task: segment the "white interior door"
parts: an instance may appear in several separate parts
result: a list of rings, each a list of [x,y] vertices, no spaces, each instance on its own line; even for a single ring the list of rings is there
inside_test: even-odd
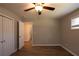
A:
[[[12,54],[13,52],[14,47],[13,44],[14,46],[13,35],[13,24],[12,20],[11,20],[7,18],[3,17],[3,41],[5,41],[3,44],[3,49],[4,49],[3,53],[5,54],[2,54],[6,56]]]
[[[3,48],[2,50],[2,42],[3,44],[2,40],[3,42],[2,37],[2,17],[0,15],[0,56],[4,55],[2,53]]]
[[[19,49],[21,49],[24,45],[24,23],[21,21],[19,21]]]

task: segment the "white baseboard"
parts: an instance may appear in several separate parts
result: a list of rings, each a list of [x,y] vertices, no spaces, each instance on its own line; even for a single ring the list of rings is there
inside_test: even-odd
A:
[[[32,44],[32,46],[60,46],[60,44]]]
[[[18,50],[16,49],[8,56],[12,56],[12,54],[13,54]]]
[[[79,56],[77,54],[71,51],[71,50],[64,46],[60,44],[32,44],[32,46],[60,46],[70,53],[75,56]]]
[[[70,53],[75,56],[79,56],[77,54],[73,52],[69,49],[66,47],[62,45],[60,45],[60,46]]]

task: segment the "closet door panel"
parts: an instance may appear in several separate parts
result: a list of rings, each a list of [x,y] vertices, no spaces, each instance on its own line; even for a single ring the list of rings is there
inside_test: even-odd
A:
[[[14,32],[15,34],[14,27],[14,20],[10,20],[11,22],[10,21],[11,29],[11,33],[10,31],[11,35],[11,38],[10,43],[11,41],[10,45],[11,43],[11,54],[15,52],[15,39]]]
[[[3,17],[3,39],[5,42],[3,44],[4,48],[3,46],[4,52],[5,57],[6,56],[11,54],[13,51],[13,29],[12,20],[11,20],[7,18]]]
[[[15,20],[12,20],[12,26],[13,24],[12,28],[13,32],[12,35],[13,33],[12,37],[13,37],[12,41],[13,51],[12,49],[13,53],[16,52],[17,48],[17,26],[16,28],[17,25]]]
[[[3,48],[2,50],[2,40],[3,42],[2,37],[2,17],[0,15],[0,56],[4,55],[2,53]]]

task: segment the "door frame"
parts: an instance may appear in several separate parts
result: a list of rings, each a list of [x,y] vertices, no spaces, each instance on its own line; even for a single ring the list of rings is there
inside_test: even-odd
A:
[[[33,47],[33,27],[34,23],[32,21],[32,31],[31,29],[32,33],[31,35],[32,39],[31,37],[31,43]]]
[[[17,52],[19,49],[19,22],[17,20]]]

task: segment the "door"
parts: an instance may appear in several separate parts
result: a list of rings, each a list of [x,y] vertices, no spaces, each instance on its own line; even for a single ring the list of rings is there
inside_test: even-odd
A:
[[[2,17],[0,15],[0,56],[4,55],[2,53],[2,42],[3,44],[2,35]]]
[[[13,21],[5,17],[3,17],[3,41],[5,41],[3,44],[3,51],[4,49],[3,53],[5,53],[3,55],[7,56],[12,54],[13,53],[14,45],[13,32]]]
[[[24,45],[24,23],[21,21],[19,21],[19,49],[21,49]]]

